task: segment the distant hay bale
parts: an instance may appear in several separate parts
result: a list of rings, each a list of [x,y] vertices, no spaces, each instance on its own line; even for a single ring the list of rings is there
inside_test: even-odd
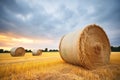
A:
[[[62,37],[62,38],[59,45],[60,54],[63,60],[69,63],[70,63],[82,66],[83,67],[89,69],[94,69],[94,68],[108,64],[110,60],[110,52],[111,52],[109,40],[106,34],[102,28],[100,26],[93,24],[94,25],[89,25],[85,28],[82,30],[70,33]]]
[[[42,50],[41,49],[35,50],[35,48],[32,52],[33,57],[34,56],[37,56],[42,55]]]
[[[22,47],[15,47],[13,48],[12,48],[10,52],[11,56],[15,56],[13,57],[18,56],[24,56],[25,54],[25,49]]]

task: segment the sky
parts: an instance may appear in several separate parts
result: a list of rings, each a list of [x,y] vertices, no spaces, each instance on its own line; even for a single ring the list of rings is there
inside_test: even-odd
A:
[[[54,49],[58,49],[59,43],[62,36],[70,32],[72,32],[80,29],[90,24],[96,24],[102,27],[105,31],[108,36],[111,45],[114,46],[120,46],[120,8],[119,3],[120,5],[120,0],[71,0],[0,0],[0,48],[7,49],[11,49],[12,47],[16,47],[21,46],[28,49],[34,49],[39,48],[43,49],[45,48]]]

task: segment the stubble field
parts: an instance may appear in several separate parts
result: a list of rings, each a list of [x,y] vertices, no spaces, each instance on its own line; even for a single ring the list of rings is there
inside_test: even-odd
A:
[[[0,54],[0,80],[120,80],[120,52],[112,52],[111,55],[110,64],[100,67],[97,68],[93,70],[89,70],[85,69],[80,66],[77,66],[70,64],[67,63],[62,60],[58,52],[42,52],[44,53],[40,56],[32,56],[32,54],[30,53],[26,53],[25,56],[21,57],[11,57],[10,54]]]

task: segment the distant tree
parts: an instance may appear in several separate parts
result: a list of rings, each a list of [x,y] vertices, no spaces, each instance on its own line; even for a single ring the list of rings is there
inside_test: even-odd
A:
[[[10,53],[10,51],[6,50],[5,49],[4,53]]]
[[[58,52],[57,48],[56,50],[55,48],[54,52]]]
[[[58,50],[56,49],[52,49],[54,50],[50,49],[49,52],[58,52]]]
[[[111,46],[111,51],[116,52],[120,51],[120,46],[116,47]]]
[[[26,52],[29,52],[27,51],[29,50],[25,49]]]
[[[48,52],[48,48],[45,48],[44,52]]]
[[[50,52],[52,52],[51,48],[49,51]]]
[[[43,52],[44,52],[43,48],[42,51]]]
[[[0,53],[3,53],[5,51],[2,49],[0,49]]]
[[[28,50],[28,52],[33,52],[30,50]]]
[[[31,50],[25,49],[26,52],[33,52]]]

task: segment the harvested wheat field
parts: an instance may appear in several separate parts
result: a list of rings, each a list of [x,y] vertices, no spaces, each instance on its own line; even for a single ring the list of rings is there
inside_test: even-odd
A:
[[[58,52],[44,52],[43,51],[42,56],[32,56],[31,53],[26,53],[24,57],[13,57],[9,54],[0,54],[0,80],[120,80],[120,52],[112,52],[111,54],[110,61],[111,61],[109,65],[103,66],[97,68],[92,70],[88,70],[83,68],[82,67],[70,64],[67,63],[62,60]]]

